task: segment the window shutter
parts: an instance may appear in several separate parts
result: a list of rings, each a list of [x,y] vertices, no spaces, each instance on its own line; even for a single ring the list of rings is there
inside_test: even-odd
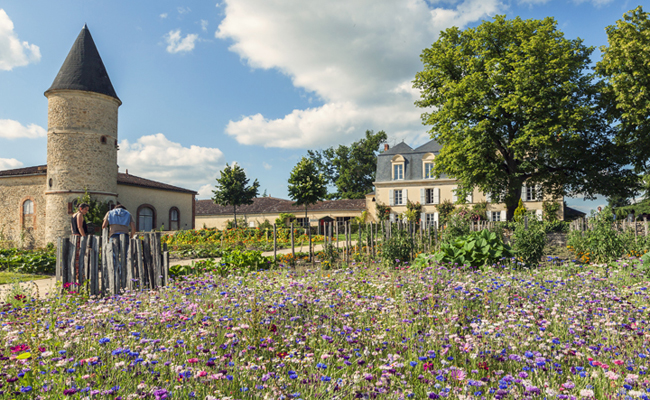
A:
[[[506,216],[507,218],[506,211],[507,210],[502,210],[501,213],[501,221],[506,221]]]
[[[521,199],[525,202],[527,198],[527,191],[526,186],[522,186]]]
[[[440,202],[440,188],[434,188],[434,204],[439,204]]]
[[[473,203],[473,193],[471,193],[467,195],[466,200],[467,203]]]
[[[434,224],[437,230],[438,226],[439,218],[439,214],[440,213],[436,212],[434,214]]]
[[[536,199],[538,201],[543,201],[542,185],[536,185],[535,189]]]
[[[426,190],[423,188],[421,188],[420,191],[420,195],[421,199],[420,204],[422,204],[422,205],[426,203],[425,200],[425,194]]]
[[[539,210],[536,210],[536,215],[538,220],[541,221],[543,216],[543,211],[541,209],[537,209]]]
[[[395,190],[391,189],[389,191],[389,204],[390,206],[394,206],[394,191]]]
[[[489,211],[486,211],[487,220],[490,221],[492,221],[492,212],[488,210]]]
[[[408,196],[408,190],[406,189],[402,189],[402,203],[400,204],[404,205],[407,204]]]
[[[487,202],[491,202],[491,195],[488,191],[488,193],[485,193],[485,197]]]
[[[423,226],[426,222],[426,215],[423,211],[420,215],[420,222]]]
[[[391,223],[394,223],[395,221],[395,214],[393,213],[388,214],[390,215],[390,218],[389,219]]]
[[[456,189],[457,191],[457,186],[453,186],[452,189],[452,202],[455,203],[456,203],[458,199],[457,196]]]

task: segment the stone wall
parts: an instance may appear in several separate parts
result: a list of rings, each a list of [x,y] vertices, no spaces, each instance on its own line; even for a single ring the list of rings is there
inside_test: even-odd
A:
[[[150,205],[154,210],[156,215],[154,228],[159,229],[164,225],[165,230],[170,230],[170,208],[177,207],[180,214],[179,229],[192,229],[193,217],[193,208],[194,196],[190,193],[179,192],[119,184],[117,201],[124,205],[134,218],[137,219],[137,212],[138,208],[144,205]]]
[[[46,204],[44,192],[46,179],[45,174],[34,176],[8,177],[0,178],[0,239],[4,245],[30,248],[44,246],[46,211]],[[22,219],[23,203],[27,199],[34,201],[34,215]]]
[[[234,217],[234,213],[230,214],[210,215],[196,215],[195,222],[196,229],[200,229],[204,227],[210,228],[225,229],[228,221],[232,221]],[[336,220],[337,217],[358,217],[362,215],[363,210],[349,211],[344,210],[340,211],[333,210],[321,211],[308,211],[308,216],[312,226],[316,226],[318,221],[323,218],[328,216]],[[267,219],[272,225],[278,217],[280,213],[245,214],[237,212],[237,219],[244,219],[247,223],[247,227],[257,227]],[[292,212],[296,218],[305,218],[305,212],[304,207],[296,207],[295,211]]]

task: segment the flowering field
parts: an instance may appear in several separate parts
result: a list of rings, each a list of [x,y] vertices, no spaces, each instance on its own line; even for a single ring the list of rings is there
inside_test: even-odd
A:
[[[226,278],[207,276],[181,281],[158,292],[129,293],[112,299],[89,299],[74,293],[43,299],[29,299],[16,295],[0,312],[1,398],[182,399],[373,399],[508,399],[647,398],[649,358],[648,303],[647,279],[637,266],[619,263],[610,268],[564,264],[529,270],[514,270],[504,267],[468,270],[445,267],[428,268],[420,272],[395,270],[376,265],[354,265],[354,269],[327,271],[301,271],[278,270]]]

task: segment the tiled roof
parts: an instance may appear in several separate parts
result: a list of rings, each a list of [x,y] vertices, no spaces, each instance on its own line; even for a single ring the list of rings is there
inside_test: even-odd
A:
[[[67,56],[52,85],[46,93],[52,90],[64,89],[67,90],[78,90],[99,93],[115,98],[119,100],[97,49],[90,33],[85,24]]]
[[[124,173],[118,173],[117,183],[124,185],[134,186],[179,192],[198,194],[194,191],[174,186]],[[36,166],[16,169],[0,171],[0,177],[19,176],[39,174],[40,175],[46,175],[47,171],[47,165],[42,165],[40,166]]]
[[[164,190],[180,192],[195,194],[198,194],[195,191],[178,187],[155,181],[143,178],[128,174],[122,173],[118,173],[117,183],[124,185],[134,186]]]
[[[45,175],[47,171],[47,165],[42,165],[40,166],[35,166],[8,170],[4,170],[0,171],[0,177],[9,176],[14,176],[29,175],[40,174]]]
[[[244,205],[237,207],[237,214],[248,214],[279,213],[284,212],[297,214],[304,211],[304,207],[295,206],[293,201],[271,197],[260,197],[253,199],[253,204]],[[342,211],[346,210],[353,211],[360,211],[365,209],[366,203],[365,199],[344,199],[336,200],[322,201],[308,207],[308,211]],[[233,206],[221,206],[216,204],[211,200],[198,200],[196,203],[196,215],[212,215],[233,214]]]

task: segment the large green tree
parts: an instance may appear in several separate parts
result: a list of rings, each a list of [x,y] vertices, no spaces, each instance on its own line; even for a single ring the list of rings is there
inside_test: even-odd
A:
[[[415,76],[414,87],[421,90],[421,98],[415,104],[428,110],[422,116],[424,123],[431,126],[430,134],[443,146],[434,164],[434,173],[455,177],[465,192],[477,188],[492,195],[492,200],[506,203],[508,220],[512,218],[521,195],[522,186],[541,185],[545,193],[557,196],[580,194],[588,198],[626,190],[627,185],[633,185],[634,173],[624,168],[627,161],[611,140],[611,134],[599,96],[603,84],[587,73],[593,48],[584,46],[580,39],[567,40],[552,17],[538,20],[507,19],[503,16],[496,16],[493,21],[486,21],[475,28],[463,30],[454,27],[441,32],[439,39],[420,56],[425,68]]]
[[[368,129],[365,133],[365,137],[353,143],[349,146],[341,145],[335,148],[331,147],[321,151],[308,151],[309,158],[315,162],[317,167],[324,175],[328,184],[333,185],[337,190],[333,193],[328,193],[325,198],[332,199],[363,199],[365,195],[373,190],[376,171],[377,155],[381,144],[387,141],[387,134],[383,130],[376,133]]]
[[[295,206],[305,206],[305,221],[308,217],[308,207],[323,199],[327,195],[326,181],[322,173],[319,173],[313,160],[303,157],[299,163],[292,169],[288,184],[288,190],[290,198],[295,201]]]
[[[608,39],[608,46],[601,46],[602,60],[597,63],[596,70],[608,83],[605,94],[611,105],[609,112],[612,121],[616,126],[618,144],[627,146],[626,151],[633,156],[632,161],[638,172],[647,173],[649,168],[648,162],[650,158],[650,15],[639,5],[636,9],[629,11],[615,24],[606,28]]]
[[[236,164],[230,166],[226,163],[226,167],[222,170],[215,186],[213,201],[222,206],[233,206],[234,216],[233,222],[236,229],[237,225],[236,210],[238,206],[253,203],[253,199],[258,195],[259,184],[256,178],[251,186],[243,168]]]

